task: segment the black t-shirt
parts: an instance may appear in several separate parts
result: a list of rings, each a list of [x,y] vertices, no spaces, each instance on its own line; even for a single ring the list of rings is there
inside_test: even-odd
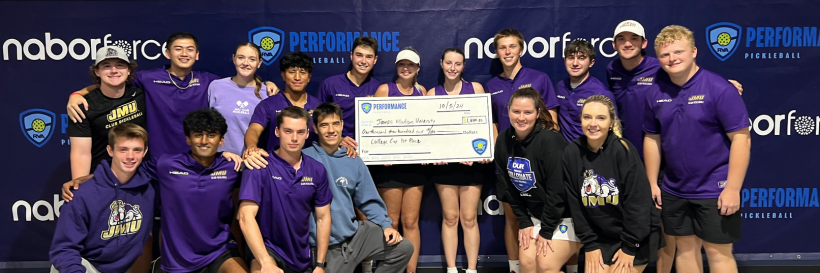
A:
[[[133,123],[146,128],[146,113],[145,92],[141,89],[130,86],[127,86],[124,95],[119,98],[112,98],[105,96],[99,88],[92,91],[83,97],[88,101],[88,111],[81,108],[85,115],[86,119],[79,123],[69,122],[67,129],[69,137],[91,137],[92,141],[91,148],[91,156],[92,156],[90,173],[93,173],[96,167],[103,160],[111,158],[108,153],[106,147],[108,144],[108,134],[110,129],[119,124],[126,123]]]

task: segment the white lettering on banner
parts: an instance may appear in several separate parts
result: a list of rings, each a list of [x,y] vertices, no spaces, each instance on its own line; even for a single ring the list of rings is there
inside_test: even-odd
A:
[[[550,58],[556,58],[556,51],[561,53],[560,59],[564,57],[563,48],[572,40],[570,36],[572,32],[566,32],[561,36],[554,36],[546,38],[538,36],[534,37],[528,41],[525,41],[522,53],[526,55],[528,50],[533,58],[539,59],[545,57],[548,53]],[[469,60],[472,56],[472,45],[475,45],[476,53],[475,55],[477,59],[483,59],[485,55],[492,59],[497,57],[493,49],[494,38],[492,37],[483,42],[478,38],[473,37],[466,40],[463,49],[465,53],[465,58]],[[604,38],[591,38],[590,42],[593,47],[597,46],[599,53],[603,56],[608,58],[616,56],[617,53],[611,46],[607,47],[614,40],[611,36]],[[535,45],[540,45],[542,49],[536,52]],[[559,43],[562,45],[561,50],[555,45]]]
[[[43,41],[36,38],[31,38],[22,43],[19,39],[12,38],[5,40],[2,46],[3,60],[7,61],[14,57],[17,61],[22,61],[24,56],[27,60],[63,60],[67,55],[76,60],[96,60],[96,51],[103,46],[113,45],[123,48],[127,55],[132,59],[137,60],[141,57],[150,60],[155,60],[161,56],[162,49],[165,45],[160,43],[156,40],[109,40],[112,34],[105,34],[102,39],[98,38],[86,39],[80,38],[76,38],[67,43],[62,39],[56,37],[52,37],[52,33],[45,32]],[[150,53],[146,52],[146,45],[153,45],[148,47]]]
[[[59,194],[53,194],[53,205],[44,200],[39,200],[34,203],[33,206],[28,202],[24,200],[19,200],[12,205],[13,221],[18,222],[19,218],[18,212],[20,207],[24,208],[25,217],[25,221],[30,222],[33,215],[38,221],[54,221],[55,217],[60,217],[60,207],[65,203],[60,198]],[[40,207],[45,207],[47,212],[44,214],[40,214]]]
[[[485,211],[489,215],[493,216],[498,215],[504,215],[504,210],[502,204],[498,200],[496,195],[488,195],[483,201],[478,203],[478,207],[477,214],[482,216]],[[496,209],[491,209],[489,205],[492,201],[496,203]]]
[[[753,119],[750,118],[751,127],[751,131],[758,135],[765,136],[773,133],[774,135],[779,136],[782,132],[782,121],[786,121],[785,135],[791,135],[792,131],[796,132],[799,135],[820,135],[820,116],[814,116],[814,117],[806,115],[802,116],[795,116],[796,110],[792,110],[785,114],[781,114],[772,116],[764,114],[760,115]]]

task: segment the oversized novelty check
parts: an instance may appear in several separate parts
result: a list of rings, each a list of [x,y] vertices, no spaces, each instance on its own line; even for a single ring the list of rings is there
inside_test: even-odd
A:
[[[356,98],[356,139],[360,156],[367,165],[386,164],[400,164],[446,162],[476,161],[493,158],[493,146],[491,106],[489,93],[476,95],[393,97],[364,97]]]

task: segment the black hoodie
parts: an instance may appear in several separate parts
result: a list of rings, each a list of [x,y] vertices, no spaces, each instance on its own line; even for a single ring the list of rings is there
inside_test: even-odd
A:
[[[586,135],[576,139],[563,152],[564,179],[567,193],[567,202],[571,211],[576,234],[584,245],[585,251],[600,249],[604,245],[620,244],[622,251],[629,255],[635,255],[640,244],[653,230],[659,229],[659,221],[653,221],[653,204],[650,187],[643,164],[635,148],[629,141],[610,134],[601,148],[594,152],[588,148]],[[620,141],[624,142],[628,148],[623,145]]]
[[[499,183],[504,183],[511,197],[510,204],[519,221],[521,229],[534,226],[529,215],[541,220],[541,229],[539,234],[544,238],[551,239],[555,228],[562,219],[570,217],[565,201],[566,192],[563,187],[562,180],[561,157],[567,143],[560,133],[543,129],[541,123],[537,122],[534,129],[524,140],[518,141],[515,137],[513,127],[506,129],[498,136],[494,160],[498,169],[498,177]]]

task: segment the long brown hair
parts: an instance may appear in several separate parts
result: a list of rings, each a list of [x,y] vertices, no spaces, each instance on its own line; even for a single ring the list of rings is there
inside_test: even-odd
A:
[[[234,55],[236,54],[236,51],[245,46],[253,48],[257,54],[257,58],[258,62],[261,62],[261,51],[259,47],[255,44],[250,42],[245,42],[241,43],[236,47]],[[256,82],[256,87],[254,91],[255,96],[261,100],[262,98],[260,94],[260,90],[262,85],[262,83],[258,76],[257,75],[255,71],[253,77],[255,84]],[[258,72],[258,67],[257,70]]]
[[[534,89],[530,87],[526,87],[518,90],[513,93],[508,103],[508,110],[511,106],[513,100],[522,98],[527,99],[533,100],[535,107],[538,112],[538,121],[541,121],[542,129],[546,128],[555,131],[554,127],[555,123],[552,119],[550,114],[543,101],[540,93]]]
[[[623,140],[621,123],[615,111],[614,103],[607,97],[602,95],[594,95],[589,97],[584,101],[584,105],[582,109],[589,103],[594,102],[598,102],[608,107],[609,116],[612,121],[612,131],[615,136],[619,138],[619,140],[624,147],[629,150],[628,145]]]

